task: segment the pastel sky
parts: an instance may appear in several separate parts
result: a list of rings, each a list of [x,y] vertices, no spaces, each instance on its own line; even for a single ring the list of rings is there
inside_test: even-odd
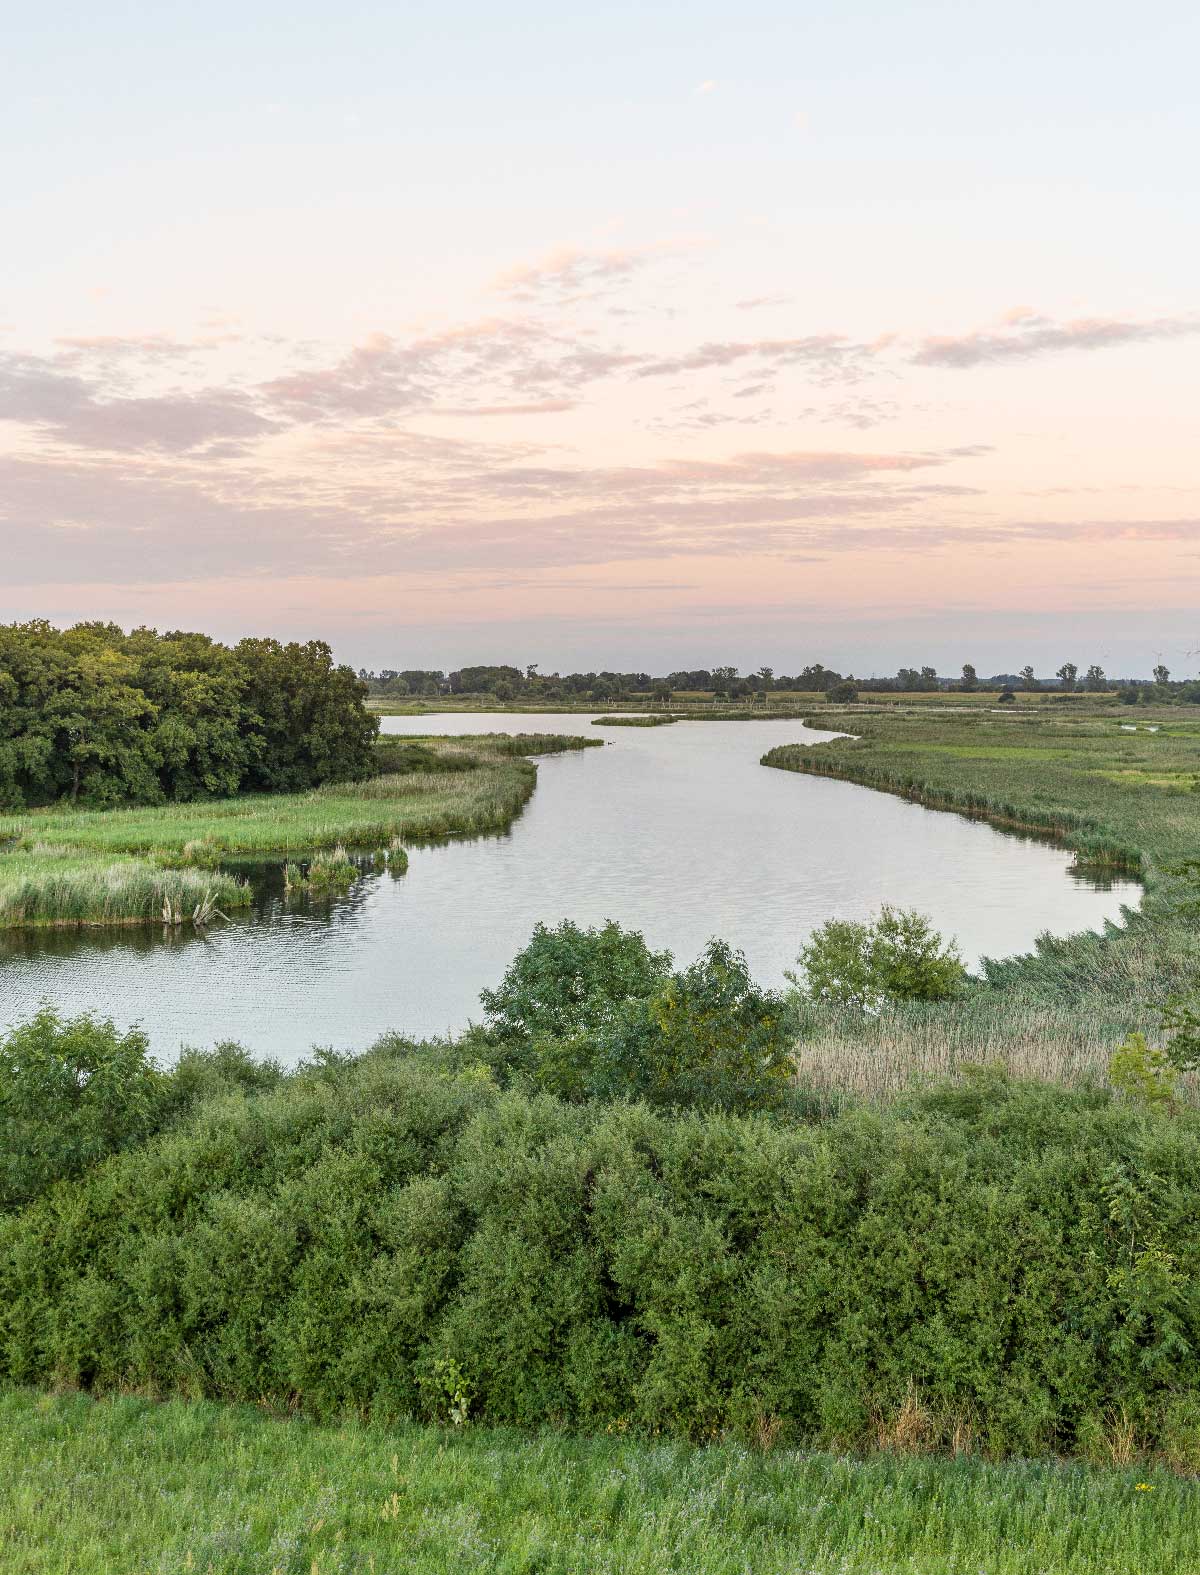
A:
[[[365,4],[358,0],[69,5],[50,0],[6,18],[0,120],[4,225],[0,257],[0,615],[327,637],[355,665],[444,666],[475,660],[536,661],[550,668],[825,662],[863,674],[914,661],[995,670],[1099,661],[1113,674],[1200,668],[1200,93],[1200,12],[1192,3],[1020,0],[999,7],[870,0],[662,4]]]

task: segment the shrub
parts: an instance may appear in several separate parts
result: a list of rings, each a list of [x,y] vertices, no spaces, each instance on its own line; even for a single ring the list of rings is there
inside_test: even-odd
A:
[[[942,940],[927,918],[914,910],[902,910],[885,905],[873,925],[833,919],[815,931],[798,956],[804,980],[791,973],[787,976],[814,1000],[853,1007],[874,1012],[886,1001],[935,1001],[953,998],[964,985],[967,975],[955,943]]]
[[[1139,1109],[1096,1089],[1071,1092],[983,1073],[912,1095],[888,1112],[851,1111],[818,1128],[713,1113],[668,1115],[634,1105],[579,1105],[497,1089],[482,1075],[448,1075],[399,1052],[309,1071],[264,1094],[206,1101],[181,1123],[0,1220],[0,1375],[8,1382],[127,1387],[281,1404],[315,1414],[430,1415],[526,1425],[626,1426],[705,1436],[778,1418],[785,1435],[846,1448],[875,1441],[887,1419],[919,1408],[925,1445],[948,1444],[965,1420],[988,1453],[1069,1453],[1119,1414],[1138,1448],[1152,1448],[1197,1411],[1200,1119]]]
[[[86,1014],[66,1020],[48,1006],[0,1040],[0,1206],[8,1208],[28,1202],[60,1179],[77,1176],[90,1166],[154,1131],[159,1117],[162,1078],[150,1060],[146,1036],[137,1028],[121,1034],[112,1022]]]
[[[1177,996],[1168,1000],[1163,1013],[1163,1028],[1169,1035],[1165,1049],[1168,1057],[1175,1067],[1184,1070],[1200,1066],[1200,998]]]
[[[1169,1104],[1174,1096],[1177,1071],[1166,1051],[1150,1046],[1143,1033],[1134,1030],[1115,1051],[1109,1061],[1109,1079],[1115,1089],[1131,1098],[1147,1105]]]
[[[714,939],[694,964],[671,977],[650,1001],[629,1006],[595,1050],[587,1090],[596,1099],[642,1099],[653,1105],[746,1111],[776,1104],[792,1070],[789,1019],[783,998],[753,984],[743,954]]]
[[[640,932],[624,929],[611,920],[600,928],[582,929],[567,919],[553,929],[539,923],[526,947],[513,960],[496,990],[482,990],[480,997],[488,1029],[501,1040],[530,1042],[535,1038],[558,1039],[596,1030],[611,1020],[615,1010],[631,999],[647,999],[669,973],[671,954],[651,952]]]

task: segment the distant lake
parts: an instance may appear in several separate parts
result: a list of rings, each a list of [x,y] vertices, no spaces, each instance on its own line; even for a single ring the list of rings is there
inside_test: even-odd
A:
[[[958,942],[969,961],[1029,950],[1037,933],[1097,929],[1141,896],[1136,882],[1085,879],[1062,849],[854,785],[760,767],[760,754],[778,744],[828,739],[795,721],[683,722],[660,728],[595,728],[587,715],[452,714],[383,718],[384,733],[562,732],[605,739],[606,747],[542,759],[536,792],[508,834],[411,849],[408,874],[368,873],[345,898],[284,908],[279,865],[247,867],[255,882],[256,903],[246,916],[202,934],[138,930],[32,932],[0,935],[0,1025],[23,1018],[45,999],[70,1014],[87,1008],[145,1027],[159,1056],[232,1038],[260,1053],[294,1062],[316,1044],[362,1050],[389,1028],[423,1036],[461,1029],[478,1011],[478,990],[495,983],[537,922],[618,920],[688,963],[714,934],[744,950],[755,978],[777,987],[809,931],[829,917],[866,918],[885,901],[919,908]]]

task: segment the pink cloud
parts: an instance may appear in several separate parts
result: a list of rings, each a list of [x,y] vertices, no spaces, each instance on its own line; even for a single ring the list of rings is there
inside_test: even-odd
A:
[[[1059,324],[1038,316],[1026,307],[1007,315],[1004,332],[978,331],[960,336],[934,336],[925,339],[910,361],[917,365],[965,369],[985,364],[999,364],[1065,350],[1097,350],[1153,341],[1176,339],[1200,332],[1200,320],[1193,318],[1167,318],[1145,321],[1104,318],[1084,318]]]

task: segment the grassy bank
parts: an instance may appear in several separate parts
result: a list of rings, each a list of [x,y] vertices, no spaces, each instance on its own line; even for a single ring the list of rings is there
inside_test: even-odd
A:
[[[807,1074],[831,1087],[843,1079],[859,1091],[888,1092],[917,1071],[943,1071],[961,1059],[997,1058],[1021,1070],[1080,1077],[1101,1067],[1113,1043],[1134,1027],[1154,1033],[1165,997],[1194,987],[1200,976],[1200,942],[1191,883],[1179,878],[1179,867],[1200,854],[1200,715],[1137,716],[1136,731],[1125,730],[1121,713],[1051,708],[1001,716],[968,712],[822,716],[820,727],[843,725],[857,736],[814,745],[783,746],[762,756],[765,765],[852,782],[931,806],[1053,836],[1074,851],[1083,870],[1136,872],[1146,886],[1142,905],[1104,933],[1040,939],[1031,954],[987,964],[984,981],[955,1003],[892,1009],[877,1019],[813,1010],[800,1053]]]
[[[654,727],[668,725],[681,719],[675,715],[662,713],[649,713],[641,715],[606,715],[594,718],[591,725],[610,727]]]
[[[55,807],[0,816],[0,914],[0,927],[151,922],[161,916],[166,896],[190,913],[207,892],[221,909],[249,901],[248,887],[218,866],[229,856],[284,858],[341,845],[376,849],[392,842],[495,832],[507,829],[535,789],[536,766],[529,756],[586,747],[597,742],[536,733],[458,739],[383,740],[377,748],[382,774],[359,782],[333,784],[301,794],[261,794],[177,804],[88,811]]]
[[[276,1420],[248,1407],[39,1395],[20,1390],[0,1395],[0,1560],[9,1575],[133,1575],[134,1571],[301,1575],[455,1575],[476,1570],[532,1575],[911,1575],[1109,1575],[1118,1570],[1163,1575],[1192,1568],[1199,1526],[1200,1489],[1163,1472],[880,1456],[866,1461],[781,1450],[765,1454],[722,1443],[707,1447],[469,1428],[331,1426]]]

